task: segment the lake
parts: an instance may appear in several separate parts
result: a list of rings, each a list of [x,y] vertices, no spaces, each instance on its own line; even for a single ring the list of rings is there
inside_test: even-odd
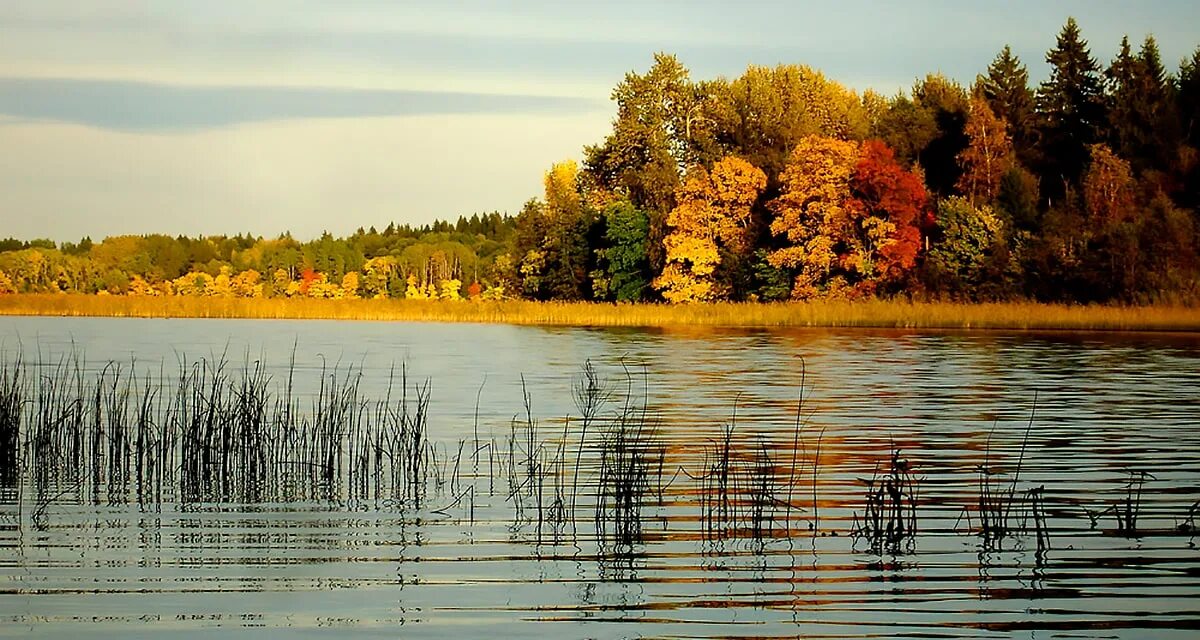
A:
[[[0,429],[7,429],[0,453],[0,636],[91,637],[345,632],[385,637],[748,637],[1195,637],[1200,629],[1200,555],[1195,539],[1200,497],[1200,335],[817,330],[601,329],[361,322],[0,318]]]

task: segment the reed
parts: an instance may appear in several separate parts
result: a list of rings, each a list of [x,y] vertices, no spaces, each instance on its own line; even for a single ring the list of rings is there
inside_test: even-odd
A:
[[[17,483],[25,472],[33,484],[39,512],[67,493],[99,503],[159,504],[168,497],[185,502],[249,502],[304,499],[368,499],[421,508],[432,469],[441,469],[426,434],[429,384],[412,385],[412,402],[406,372],[401,372],[402,397],[393,403],[391,395],[374,405],[357,394],[362,374],[352,367],[324,369],[309,411],[301,411],[292,391],[293,362],[281,395],[262,361],[246,362],[233,374],[224,358],[181,364],[174,378],[162,372],[136,375],[137,365],[109,363],[90,379],[86,363],[75,353],[43,369],[30,390],[23,382],[24,368],[20,361],[0,364],[0,418],[17,427],[15,436],[5,435],[17,448],[0,460],[11,462],[4,469]],[[26,405],[31,409],[27,420],[11,414]]]
[[[619,396],[591,362],[585,362],[572,390],[580,418],[567,417],[558,429],[542,428],[523,378],[521,411],[511,419],[506,443],[480,437],[477,408],[470,436],[451,443],[428,433],[431,381],[412,382],[406,364],[390,372],[385,396],[375,402],[361,394],[362,370],[338,364],[322,366],[314,392],[300,396],[294,390],[295,356],[278,379],[260,358],[232,366],[224,355],[191,363],[181,357],[177,372],[140,368],[136,362],[90,366],[74,351],[53,362],[38,361],[34,378],[22,358],[0,361],[1,479],[20,496],[27,483],[32,490],[33,524],[44,527],[51,506],[61,499],[96,504],[235,503],[312,500],[351,504],[374,502],[376,507],[447,517],[457,508],[474,524],[478,483],[508,487],[503,499],[513,511],[512,531],[558,545],[590,513],[599,557],[632,557],[645,541],[645,519],[665,504],[664,491],[675,479],[664,472],[666,451],[648,405],[649,389],[634,391],[635,378],[626,364],[624,396],[612,412],[603,410]],[[698,484],[677,491],[698,501],[700,535],[706,542],[747,541],[761,554],[768,540],[791,536],[798,467],[804,466],[804,394],[802,390],[790,439],[792,454],[778,453],[780,443],[738,430],[738,406],[705,450],[702,470],[684,474]],[[1039,567],[1050,547],[1046,485],[1018,489],[1034,417],[1031,413],[1010,478],[994,465],[990,437],[977,482],[978,532],[986,552],[1017,532],[1035,534]],[[921,480],[897,448],[865,480],[865,506],[853,515],[852,537],[867,541],[875,554],[908,552],[916,542]],[[1120,535],[1138,535],[1147,472],[1131,471],[1119,497],[1092,518],[1113,515]],[[817,434],[811,465],[814,533],[818,528],[816,482],[822,437]],[[1176,531],[1194,535],[1198,507],[1193,504]],[[577,510],[577,498],[587,500],[591,485],[593,503]],[[663,527],[683,521],[667,517]]]
[[[643,510],[657,497],[661,499],[662,468],[666,449],[658,440],[656,430],[650,420],[645,396],[640,406],[633,404],[632,395],[627,393],[625,402],[621,411],[599,436],[599,473],[594,512],[594,523],[598,545],[603,553],[620,556],[633,554],[643,540]],[[633,381],[626,370],[630,388]]]
[[[1182,534],[1189,534],[1193,535],[1198,532],[1196,520],[1197,515],[1200,514],[1200,501],[1196,501],[1188,508],[1183,522],[1177,522],[1175,527],[1176,531]]]
[[[873,553],[880,554],[885,551],[894,555],[911,549],[917,529],[916,510],[919,498],[920,480],[913,474],[908,460],[901,458],[901,451],[893,448],[888,469],[884,470],[877,464],[871,478],[861,480],[866,486],[865,507],[861,517],[856,513],[854,517],[851,534],[856,540],[867,540]]]
[[[1125,485],[1123,498],[1115,502],[1107,511],[1113,515],[1117,522],[1117,533],[1129,537],[1135,537],[1138,532],[1138,522],[1141,512],[1141,502],[1143,490],[1147,480],[1155,477],[1144,471],[1129,470]]]
[[[26,396],[22,374],[23,367],[19,358],[14,362],[0,361],[0,487],[11,487],[15,485],[20,473],[20,443],[22,417]]]
[[[87,316],[148,318],[211,318],[308,319],[496,323],[531,325],[657,327],[692,326],[723,327],[859,327],[893,329],[970,329],[1200,332],[1200,307],[1164,306],[1071,305],[1020,302],[968,304],[898,300],[822,301],[795,303],[721,303],[688,305],[510,301],[472,302],[390,300],[260,299],[25,294],[0,296],[0,315]]]
[[[1037,393],[1035,393],[1030,415],[1023,434],[1014,471],[1006,483],[1002,478],[1007,474],[994,464],[992,453],[992,441],[997,424],[988,433],[983,462],[977,469],[977,484],[976,511],[979,522],[978,532],[982,539],[984,549],[991,549],[1001,545],[1006,538],[1019,530],[1027,533],[1029,522],[1034,524],[1040,545],[1047,534],[1043,527],[1045,523],[1042,510],[1044,495],[1044,486],[1018,494],[1018,487],[1030,436],[1034,423],[1037,405]],[[1023,505],[1030,510],[1026,515],[1023,525],[1018,526],[1015,519],[1018,514],[1016,510]],[[970,511],[963,509],[968,522],[968,527],[972,527]]]

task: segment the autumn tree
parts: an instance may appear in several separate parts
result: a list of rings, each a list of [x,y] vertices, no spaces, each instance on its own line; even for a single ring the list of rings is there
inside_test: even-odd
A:
[[[666,300],[673,302],[689,302],[714,300],[729,295],[728,287],[718,282],[715,273],[722,260],[722,251],[742,255],[750,249],[747,229],[751,219],[751,208],[766,185],[766,176],[760,169],[737,157],[728,157],[712,165],[711,172],[700,166],[693,167],[676,195],[678,204],[667,219],[671,231],[665,239],[666,265],[654,284]]]
[[[517,270],[523,293],[529,298],[570,300],[583,299],[589,293],[587,284],[592,262],[589,242],[595,217],[580,195],[578,164],[569,160],[552,165],[544,176],[544,201],[532,200],[527,203],[518,217],[515,244],[518,259]]]
[[[927,195],[919,177],[898,164],[892,151],[879,140],[861,144],[811,136],[798,145],[782,178],[782,194],[768,205],[775,215],[770,230],[789,244],[769,255],[771,265],[794,271],[793,298],[860,296],[872,293],[881,285],[898,281],[913,267],[920,244],[920,227],[927,217]]]
[[[875,263],[863,272],[875,280],[870,286],[900,282],[914,266],[921,244],[921,230],[932,225],[933,217],[928,208],[929,198],[924,185],[918,175],[904,168],[897,162],[891,149],[881,141],[865,141],[851,183],[853,196],[858,200],[865,215],[861,222],[860,236],[864,247]]]
[[[1139,248],[1142,220],[1136,205],[1132,170],[1128,162],[1116,156],[1106,145],[1097,144],[1090,147],[1090,161],[1082,182],[1082,193],[1087,225],[1083,238],[1085,242],[1080,273],[1095,297],[1103,299],[1115,296],[1128,297],[1136,287],[1138,276]]]
[[[1130,164],[1118,157],[1105,144],[1095,144],[1090,147],[1090,163],[1083,181],[1083,196],[1090,223],[1093,229],[1105,230],[1115,225],[1129,220],[1134,214],[1134,181]]]
[[[726,153],[740,157],[760,168],[772,179],[781,172],[791,151],[800,140],[809,135],[821,135],[841,139],[862,139],[868,134],[869,122],[862,101],[854,92],[809,67],[801,65],[752,66],[731,82],[718,82],[711,87],[713,105],[705,112],[713,121],[712,128]]]
[[[845,285],[845,277],[839,274],[843,255],[857,250],[850,232],[860,214],[857,202],[850,197],[850,185],[860,153],[859,144],[812,135],[797,145],[781,177],[781,194],[768,205],[774,215],[770,228],[774,235],[784,237],[789,245],[770,254],[769,258],[771,265],[795,271],[792,298],[803,299],[815,297],[837,284],[836,277]]]
[[[975,97],[971,102],[970,112],[966,126],[966,132],[969,142],[968,146],[959,154],[958,159],[962,172],[955,188],[975,204],[991,202],[998,194],[1003,176],[1014,164],[1012,144],[1004,123],[993,114],[986,101]]]

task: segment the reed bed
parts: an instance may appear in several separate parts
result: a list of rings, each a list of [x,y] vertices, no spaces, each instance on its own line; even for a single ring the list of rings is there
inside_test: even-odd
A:
[[[552,326],[656,327],[696,326],[707,327],[854,327],[894,329],[1133,331],[1200,332],[1200,307],[1158,306],[1063,305],[1022,302],[968,304],[895,300],[827,301],[796,303],[720,303],[688,305],[510,301],[488,302],[381,300],[250,299],[23,294],[0,296],[0,315],[174,318],[322,319],[343,320],[493,323]]]
[[[649,404],[648,376],[625,367],[623,384],[607,381],[590,361],[584,364],[572,387],[578,417],[546,424],[536,416],[533,399],[524,385],[520,409],[501,438],[479,433],[478,406],[470,437],[451,442],[429,432],[430,380],[414,380],[405,364],[391,371],[381,399],[363,397],[361,371],[352,366],[326,366],[297,394],[295,360],[279,371],[247,356],[236,367],[224,357],[146,368],[135,362],[91,365],[74,352],[50,362],[0,358],[0,489],[32,507],[32,524],[44,527],[56,504],[137,504],[153,511],[166,502],[189,504],[251,504],[290,501],[325,501],[475,522],[477,501],[510,511],[509,532],[536,545],[595,543],[598,557],[633,557],[647,544],[647,521],[653,517],[679,535],[721,548],[728,542],[748,542],[752,553],[765,553],[769,543],[805,534],[839,535],[838,529],[820,530],[817,493],[822,432],[816,432],[811,456],[805,435],[809,422],[801,392],[792,429],[772,436],[738,429],[736,408],[710,441],[692,443],[679,460],[692,468],[667,466],[668,448]],[[1031,414],[1019,452],[1005,474],[989,452],[979,470],[976,502],[962,505],[970,534],[982,536],[985,551],[998,551],[1005,538],[1036,539],[1039,565],[1050,548],[1046,486],[1019,485],[1033,418]],[[865,503],[844,532],[868,543],[865,551],[876,555],[912,553],[918,530],[921,480],[919,464],[894,449],[881,455],[871,478],[863,478]],[[1114,516],[1121,536],[1139,536],[1142,495],[1155,476],[1137,470],[1106,510],[1088,517]],[[1194,535],[1198,507],[1194,505],[1167,534]],[[806,497],[811,482],[811,510],[800,506]],[[855,504],[835,507],[847,513]]]

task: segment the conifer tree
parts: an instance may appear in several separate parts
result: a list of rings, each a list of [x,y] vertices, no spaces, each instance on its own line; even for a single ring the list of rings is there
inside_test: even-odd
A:
[[[975,92],[985,100],[993,113],[1007,124],[1008,134],[1012,139],[1015,150],[1024,162],[1029,162],[1033,141],[1032,129],[1034,112],[1034,94],[1029,85],[1027,69],[1007,44],[989,66],[986,75],[980,75],[976,82]]]
[[[1050,77],[1041,85],[1036,100],[1040,118],[1043,188],[1051,194],[1060,195],[1070,186],[1077,183],[1088,160],[1088,145],[1098,142],[1106,128],[1106,112],[1099,66],[1092,56],[1074,18],[1069,18],[1058,37],[1056,47],[1047,53],[1046,59],[1051,67]]]

